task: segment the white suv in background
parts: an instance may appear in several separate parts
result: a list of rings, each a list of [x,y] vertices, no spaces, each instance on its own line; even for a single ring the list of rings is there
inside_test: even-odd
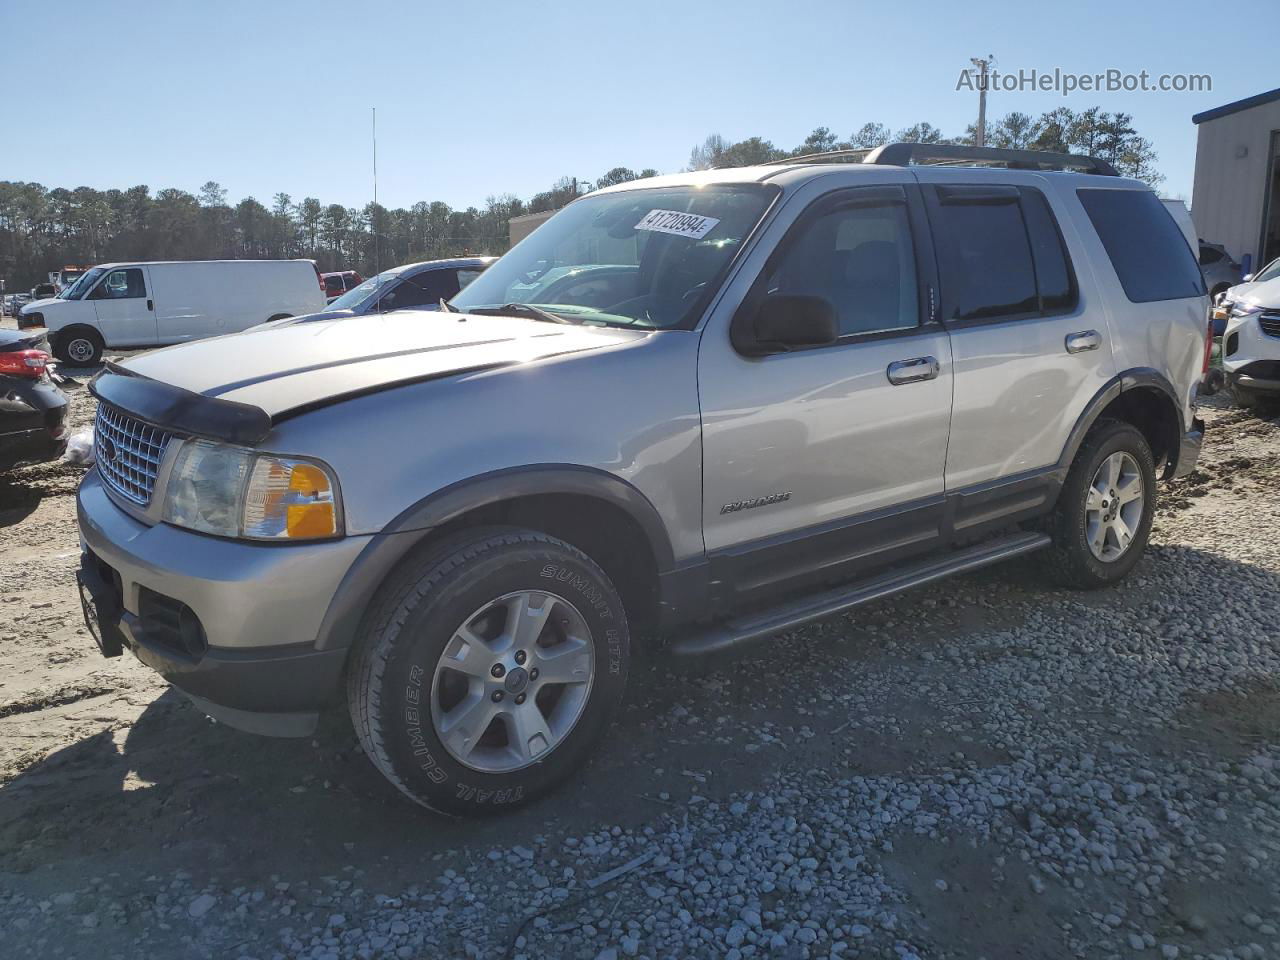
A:
[[[1225,315],[1226,323],[1222,343],[1222,363],[1228,386],[1235,401],[1242,407],[1252,408],[1280,401],[1280,268],[1273,262],[1248,282],[1228,290],[1215,309],[1215,316]]]

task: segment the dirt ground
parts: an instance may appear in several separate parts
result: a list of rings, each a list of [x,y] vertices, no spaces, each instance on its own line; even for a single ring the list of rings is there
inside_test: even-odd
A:
[[[129,656],[104,661],[83,628],[73,577],[78,560],[74,492],[84,468],[59,463],[23,469],[0,478],[0,889],[55,906],[92,897],[95,921],[69,912],[64,933],[30,943],[28,956],[132,956],[145,919],[133,906],[177,877],[227,890],[345,878],[368,890],[394,891],[424,883],[449,867],[484,869],[486,851],[521,844],[550,844],[607,825],[632,831],[679,815],[688,804],[768,790],[781,780],[845,773],[904,776],[943,768],[959,752],[978,767],[1006,763],[1012,754],[980,707],[887,684],[878,694],[877,713],[892,723],[869,723],[841,708],[848,685],[899,674],[904,666],[934,677],[945,671],[931,653],[960,638],[974,651],[1002,649],[997,639],[1046,615],[1115,605],[1128,612],[1157,608],[1169,586],[1158,574],[1167,557],[1195,550],[1207,579],[1189,585],[1211,607],[1247,562],[1273,583],[1280,572],[1280,549],[1227,558],[1223,551],[1236,532],[1255,522],[1250,504],[1280,496],[1280,424],[1216,404],[1205,411],[1210,433],[1199,470],[1165,490],[1144,575],[1118,590],[1082,597],[1047,590],[1030,574],[1006,567],[968,576],[919,596],[887,601],[813,628],[776,646],[683,670],[647,660],[636,670],[634,694],[593,762],[561,792],[512,815],[478,822],[445,822],[405,803],[362,756],[343,714],[329,716],[314,739],[287,742],[253,737],[216,725]],[[1033,938],[1043,933],[1033,909],[1024,883],[1015,894],[988,885],[995,850],[984,844],[946,848],[902,842],[884,869],[934,929],[938,955],[1001,957],[1007,932]],[[1129,746],[1152,757],[1248,756],[1280,742],[1280,676],[1272,674],[1185,698],[1181,723],[1144,729]],[[1274,887],[1242,877],[1238,891],[1194,894],[1196,910],[1221,920],[1222,946],[1257,938],[1233,920],[1230,898],[1253,898],[1263,916]],[[230,945],[147,931],[159,938],[145,955],[239,955]],[[942,897],[932,879],[941,874],[972,883],[975,895],[965,904]],[[94,404],[81,382],[68,387],[76,427],[89,424]],[[1016,955],[1059,956],[1058,948],[1022,951]],[[1054,695],[1072,700],[1068,680]],[[1257,638],[1274,649],[1275,634]]]

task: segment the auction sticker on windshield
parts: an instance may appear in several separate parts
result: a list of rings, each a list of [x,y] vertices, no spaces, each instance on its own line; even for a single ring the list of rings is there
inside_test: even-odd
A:
[[[676,211],[656,209],[651,211],[637,223],[634,229],[660,232],[697,239],[701,239],[719,223],[719,219]]]

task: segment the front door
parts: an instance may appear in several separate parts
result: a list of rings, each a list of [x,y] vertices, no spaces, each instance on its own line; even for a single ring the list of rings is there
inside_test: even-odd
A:
[[[100,280],[88,297],[93,302],[97,314],[98,328],[102,335],[106,346],[116,348],[156,345],[157,341],[157,324],[152,293],[148,285],[145,267],[122,267],[109,270]]]
[[[922,206],[915,186],[890,185],[836,190],[817,199],[796,219],[764,266],[733,321],[769,293],[814,295],[830,300],[838,315],[840,339],[832,345],[750,358],[735,351],[727,329],[708,329],[700,353],[699,387],[702,408],[704,464],[704,535],[707,552],[740,593],[801,578],[836,581],[902,554],[936,545],[942,523],[943,483],[951,404],[951,356],[947,333],[930,316],[932,262],[915,238],[925,236]]]

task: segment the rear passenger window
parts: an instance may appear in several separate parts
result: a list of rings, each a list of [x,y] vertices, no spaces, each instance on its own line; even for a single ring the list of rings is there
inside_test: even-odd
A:
[[[1003,318],[1031,314],[1039,308],[1033,260],[1019,204],[1018,189],[1008,186],[985,187],[943,186],[935,188],[936,203],[932,205],[936,231],[941,285],[947,304],[944,320],[969,320]]]
[[[767,292],[819,296],[829,300],[837,312],[840,336],[897,330],[918,326],[919,316],[914,253],[906,205],[900,201],[867,205],[853,205],[833,210],[804,224],[766,280]]]
[[[1021,202],[1032,251],[1042,312],[1051,313],[1067,311],[1075,306],[1077,296],[1075,280],[1056,221],[1043,194],[1038,189],[1020,188]]]
[[[940,185],[934,188],[929,212],[935,228],[945,321],[1017,319],[1065,312],[1073,309],[1078,299],[1075,277],[1053,213],[1041,191],[1033,188],[999,185]]]
[[[1108,189],[1083,189],[1078,191],[1079,198],[1104,246],[1128,299],[1133,302],[1148,302],[1196,297],[1206,294],[1203,278],[1183,234],[1169,213],[1152,192],[1145,190]]]

